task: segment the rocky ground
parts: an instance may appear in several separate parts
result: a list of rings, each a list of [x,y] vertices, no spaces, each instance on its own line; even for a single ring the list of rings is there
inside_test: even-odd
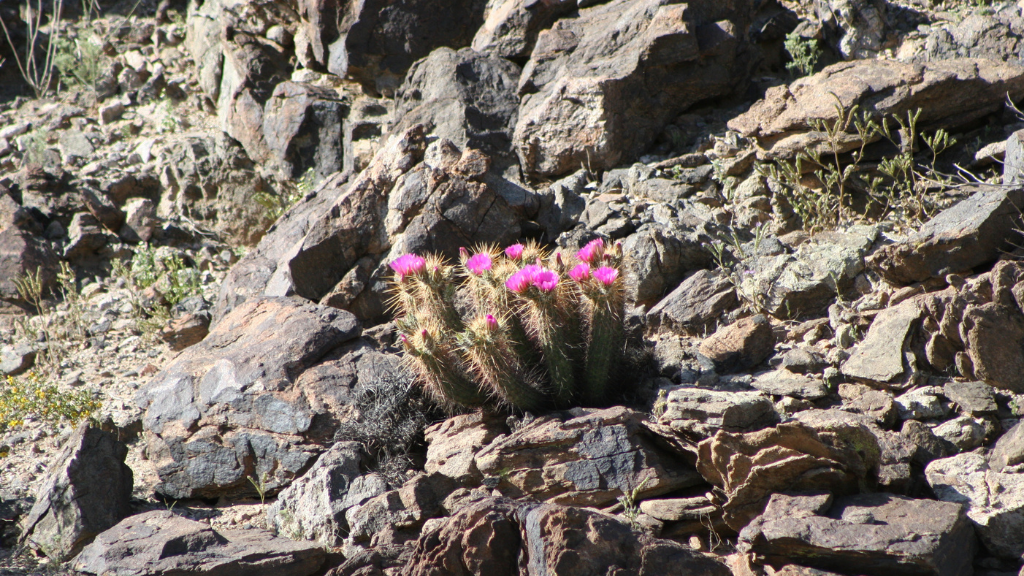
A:
[[[0,49],[0,362],[0,574],[406,574],[1017,575],[1024,568],[1024,268],[1021,238],[1024,189],[1024,4],[867,0],[735,2],[457,0],[442,12],[429,2],[209,1],[69,8],[59,28],[58,79],[39,98],[24,85],[8,44]],[[621,244],[626,258],[626,330],[637,351],[610,405],[530,412],[507,410],[446,411],[425,398],[405,366],[387,305],[388,262],[411,251],[456,257],[461,246],[534,240],[571,254],[594,238]],[[3,6],[0,13],[19,43],[29,31],[24,10]]]

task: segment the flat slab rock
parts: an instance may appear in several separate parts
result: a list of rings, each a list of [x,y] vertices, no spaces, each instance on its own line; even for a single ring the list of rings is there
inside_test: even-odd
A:
[[[876,493],[843,497],[832,500],[831,494],[796,495],[776,494],[772,496],[763,514],[741,532],[739,549],[763,555],[769,564],[778,565],[796,561],[816,568],[875,576],[894,574],[913,576],[972,576],[976,542],[972,527],[961,504],[923,499],[913,499],[892,494]]]
[[[1014,229],[1020,227],[1020,208],[1024,203],[1024,186],[996,186],[978,185],[964,189],[972,195],[940,213],[929,221],[917,232],[902,242],[883,247],[867,259],[868,266],[894,284],[908,284],[951,273],[962,272],[995,260],[1011,241],[1015,234]]]
[[[904,355],[904,344],[908,336],[923,313],[916,303],[908,302],[898,306],[884,310],[875,317],[863,341],[855,347],[849,359],[844,362],[841,368],[843,374],[854,379],[883,384],[893,383],[901,378],[906,370]]]
[[[734,286],[720,272],[708,270],[699,270],[686,279],[647,313],[648,326],[659,326],[682,334],[703,329],[724,313],[739,305]]]
[[[659,423],[681,433],[694,432],[701,435],[710,435],[719,430],[738,432],[754,430],[773,425],[780,419],[771,399],[760,391],[735,391],[713,390],[684,386],[670,388],[666,396],[665,410],[658,419]]]
[[[704,481],[693,467],[676,455],[658,447],[655,435],[644,425],[641,414],[623,407],[614,407],[609,409],[589,411],[575,417],[543,417],[508,436],[501,436],[476,454],[476,466],[486,476],[498,479],[497,490],[508,497],[529,496],[553,503],[592,506],[608,505],[630,490],[638,489],[638,497],[649,497],[700,484]]]
[[[272,574],[276,576],[305,576],[315,573],[325,561],[325,552],[318,544],[311,542],[297,542],[275,536],[262,530],[215,530],[206,524],[178,516],[169,511],[160,510],[129,517],[102,534],[79,555],[74,564],[75,570],[88,574],[108,576],[212,575],[221,576],[242,576],[252,574]]]

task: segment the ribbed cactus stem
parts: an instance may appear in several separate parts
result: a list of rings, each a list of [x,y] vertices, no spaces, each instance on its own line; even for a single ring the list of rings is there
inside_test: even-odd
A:
[[[603,266],[592,271],[574,270],[573,277],[578,279],[581,292],[584,297],[584,320],[586,327],[586,356],[583,393],[583,401],[589,405],[600,405],[608,399],[610,379],[622,356],[623,340],[623,300],[621,294],[621,282],[617,268]]]
[[[544,356],[556,402],[561,405],[566,405],[572,402],[576,393],[575,371],[571,351],[571,333],[568,327],[570,320],[559,313],[553,302],[540,300],[534,302],[529,308],[536,337]]]
[[[462,336],[462,345],[470,365],[478,374],[480,378],[503,403],[522,410],[535,410],[543,405],[545,398],[542,392],[530,384],[521,364],[517,360],[503,326],[491,314],[474,321]]]
[[[464,328],[464,323],[455,306],[454,302],[458,284],[456,280],[453,268],[437,258],[431,257],[426,264],[426,270],[416,278],[418,285],[418,295],[417,302],[422,308],[423,313],[441,323],[441,326],[451,333],[461,332]]]
[[[485,402],[486,396],[464,371],[453,347],[435,331],[424,328],[417,334],[402,339],[412,366],[420,376],[426,388],[437,401],[443,404],[452,403],[465,406],[479,406]]]

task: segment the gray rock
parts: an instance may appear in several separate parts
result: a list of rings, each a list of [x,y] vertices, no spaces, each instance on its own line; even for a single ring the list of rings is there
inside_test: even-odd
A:
[[[353,492],[356,481],[364,478],[360,467],[363,460],[362,447],[356,442],[339,442],[321,455],[311,469],[279,494],[277,500],[267,509],[267,518],[277,534],[285,535],[294,540],[312,540],[331,547],[340,545],[349,528],[344,514],[349,508],[386,491],[386,485],[378,476],[375,483],[368,478],[360,482],[358,498]],[[379,491],[374,494],[373,483]]]
[[[770,398],[758,391],[741,391],[735,392],[679,386],[668,389],[665,410],[659,418],[659,422],[679,432],[697,432],[703,435],[709,435],[720,429],[732,432],[755,430],[769,426],[777,422],[779,417]]]
[[[997,472],[1003,472],[1010,468],[1017,467],[1024,463],[1024,426],[1018,423],[1000,437],[993,447],[989,457],[989,462],[992,469]]]
[[[892,283],[907,284],[962,271],[967,271],[996,259],[1008,245],[1014,229],[1020,227],[1020,212],[1018,207],[1024,205],[1024,187],[978,185],[961,191],[973,193],[970,197],[941,212],[904,241],[881,248],[868,259],[868,265]]]
[[[1003,183],[1006,185],[1024,185],[1024,130],[1020,130],[1011,134],[1006,143],[1006,150],[1004,162]]]
[[[504,58],[529,58],[540,32],[550,27],[558,17],[571,13],[577,6],[571,2],[537,2],[529,0],[489,0],[485,8],[483,25],[477,30],[472,42],[472,48],[479,52],[492,52]]]
[[[892,494],[879,493],[838,497],[827,512],[807,510],[795,513],[792,501],[808,497],[773,494],[763,515],[740,533],[740,550],[762,554],[770,564],[782,564],[798,557],[803,564],[822,569],[861,574],[901,574],[927,576],[970,576],[973,572],[972,562],[977,549],[972,527],[961,504],[912,499]]]
[[[58,148],[65,163],[68,163],[75,158],[82,159],[89,159],[96,150],[85,134],[78,130],[69,130],[64,132],[60,135]]]
[[[569,173],[585,165],[598,172],[639,157],[667,122],[701,100],[731,93],[749,73],[752,53],[744,39],[754,9],[750,4],[702,4],[701,10],[685,10],[681,5],[664,5],[656,0],[639,2],[616,0],[580,7],[578,17],[563,19],[538,35],[536,45],[520,79],[519,91],[523,98],[515,134],[515,145],[524,171],[532,175],[551,177]]]
[[[884,48],[887,35],[887,3],[882,0],[819,0],[814,3],[818,18],[825,28],[829,38],[834,40],[835,47],[844,60],[871,58]]]
[[[1024,317],[1017,306],[1008,306],[995,302],[984,304],[971,304],[965,308],[959,330],[972,366],[970,372],[964,376],[978,379],[993,387],[1020,393],[1024,392],[1024,357],[1019,353],[1024,346]]]
[[[27,343],[18,343],[20,344],[0,347],[0,375],[6,375],[13,376],[23,373],[32,367],[35,362],[37,351],[33,346]]]
[[[849,358],[841,365],[842,372],[849,377],[882,385],[895,382],[906,374],[904,347],[908,336],[923,313],[913,301],[901,305],[884,310],[875,317],[863,341],[856,346]]]
[[[819,378],[797,374],[783,369],[755,374],[751,386],[767,394],[775,396],[785,396],[810,400],[815,400],[826,397],[829,392],[825,383]]]
[[[121,238],[130,243],[149,242],[153,237],[158,223],[155,217],[156,213],[156,207],[152,200],[145,198],[132,198],[125,207],[125,222],[118,233]]]
[[[942,395],[942,388],[936,387],[922,387],[910,391],[895,398],[896,405],[901,420],[924,420],[941,418],[949,414],[949,408]]]
[[[13,281],[20,276],[38,273],[44,293],[49,293],[56,283],[56,275],[59,260],[48,243],[37,235],[12,226],[0,231],[0,299],[24,303]]]
[[[840,393],[844,398],[843,409],[853,412],[863,414],[872,418],[880,425],[887,428],[895,423],[898,413],[895,403],[891,394],[884,391],[868,389],[848,398],[844,393],[844,385],[840,385]]]
[[[669,522],[691,520],[699,520],[704,516],[708,516],[718,511],[718,507],[713,504],[705,495],[687,498],[646,499],[639,504],[640,511],[662,521]]]
[[[92,215],[88,213],[76,213],[68,228],[68,242],[64,250],[64,259],[71,261],[79,260],[95,256],[96,252],[108,244],[108,238],[100,226],[99,221]]]
[[[651,328],[666,328],[681,334],[698,333],[712,324],[725,313],[739,305],[732,282],[718,271],[698,270],[681,283],[678,287],[658,302],[647,314],[647,325]]]
[[[718,371],[725,372],[734,369],[745,369],[752,368],[760,364],[774,351],[775,339],[771,326],[766,316],[759,314],[754,316],[743,318],[727,326],[722,327],[709,337],[703,340],[699,346],[699,352],[713,361]]]
[[[983,423],[969,416],[962,416],[948,421],[934,428],[933,433],[938,437],[954,445],[961,451],[970,451],[982,445],[988,430]]]
[[[476,454],[476,465],[483,475],[498,479],[496,490],[509,497],[529,496],[549,502],[593,506],[610,504],[620,496],[635,489],[639,498],[649,497],[696,485],[702,482],[695,470],[678,457],[657,447],[657,436],[644,426],[638,413],[623,407],[587,411],[577,416],[551,416],[539,418],[510,435],[500,437]]]
[[[968,382],[950,381],[943,386],[943,394],[958,405],[965,414],[974,416],[991,415],[997,413],[997,408],[992,387],[982,382]]]
[[[101,535],[77,557],[74,567],[76,571],[99,576],[158,576],[170,574],[186,574],[218,576],[271,573],[282,576],[306,576],[316,573],[325,560],[325,550],[313,543],[301,543],[275,537],[262,529],[216,531],[207,524],[187,519],[169,511],[157,510],[129,517]]]
[[[133,472],[124,462],[129,449],[113,435],[83,423],[68,440],[66,445],[54,459],[35,496],[36,502],[22,523],[22,540],[54,561],[63,562],[73,557],[98,535],[131,514],[131,498],[133,486]]]
[[[156,491],[174,498],[255,495],[250,478],[262,479],[271,495],[288,485],[295,476],[305,470],[329,440],[337,421],[349,412],[349,390],[360,380],[377,378],[389,370],[397,370],[395,364],[359,341],[341,348],[360,334],[358,323],[350,313],[282,298],[251,300],[213,328],[204,341],[186,350],[138,391],[135,402],[146,412],[143,419],[148,445],[147,452],[161,479]]]
[[[1024,544],[1019,535],[1024,532],[1024,474],[1014,473],[1003,473],[990,468],[984,456],[974,453],[965,453],[931,462],[925,471],[928,483],[939,500],[965,505],[967,515],[974,524],[978,536],[985,548],[993,555],[1018,561],[1024,556]]]
[[[282,178],[288,179],[301,177],[308,169],[313,169],[318,182],[343,168],[343,120],[349,112],[349,107],[342,102],[334,90],[309,84],[288,81],[278,84],[266,104],[263,115],[263,133],[273,164],[277,167]]]
[[[483,479],[483,475],[477,467],[474,455],[500,435],[509,433],[508,426],[501,419],[479,412],[457,416],[431,426],[424,431],[424,436],[427,443],[427,454],[424,469],[427,474],[436,473],[449,478],[466,487],[476,487]]]

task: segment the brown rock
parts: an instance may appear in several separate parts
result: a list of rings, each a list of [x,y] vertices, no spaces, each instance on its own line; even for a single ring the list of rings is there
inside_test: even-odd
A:
[[[642,501],[639,509],[644,513],[656,519],[667,522],[690,520],[699,520],[703,517],[711,515],[718,511],[719,507],[715,505],[705,496],[696,496],[698,497],[682,498],[650,499]]]
[[[1012,308],[992,303],[980,305],[969,305],[965,311],[960,331],[965,334],[966,351],[970,358],[973,368],[972,376],[995,388],[1005,389],[1018,393],[1024,392],[1024,356],[1021,352],[1024,348],[1024,318],[1017,307]]]
[[[500,418],[481,412],[457,416],[428,427],[423,434],[428,445],[425,470],[429,474],[435,472],[452,479],[464,486],[471,487],[479,485],[483,477],[476,464],[474,454],[489,444],[498,436],[509,432],[507,425]]]
[[[719,430],[734,432],[742,432],[760,429],[778,423],[779,417],[770,398],[758,391],[738,391],[710,390],[686,386],[670,388],[666,397],[665,409],[659,418],[659,422],[680,433],[695,433],[700,436],[708,436]]]
[[[827,152],[825,134],[812,129],[811,120],[836,121],[836,102],[848,111],[855,105],[876,118],[886,115],[905,117],[907,111],[921,110],[917,131],[932,131],[937,127],[949,129],[967,124],[1002,108],[1008,91],[1015,101],[1024,97],[1024,72],[1019,67],[998,61],[975,59],[939,60],[922,64],[913,64],[890,60],[867,59],[834,64],[811,76],[801,78],[789,85],[769,89],[764,99],[754,104],[749,111],[729,121],[728,127],[758,141],[760,158],[790,158],[809,148]],[[861,145],[856,134],[842,134],[841,151],[849,151]]]
[[[557,18],[572,11],[576,7],[570,2],[532,2],[528,0],[488,0],[485,11],[483,25],[478,29],[472,43],[472,48],[479,52],[491,51],[501,57],[510,59],[529,58],[540,32],[550,27]]]
[[[198,343],[203,340],[209,331],[210,318],[208,313],[202,314],[186,314],[172,320],[159,332],[159,337],[175,351],[180,351]]]
[[[973,529],[961,504],[928,500],[917,500],[890,494],[857,494],[838,498],[828,510],[814,510],[817,500],[805,513],[793,514],[794,501],[819,498],[805,496],[773,495],[763,514],[740,534],[740,549],[764,556],[767,563],[779,566],[798,558],[805,564],[822,569],[869,575],[900,574],[927,576],[970,576],[973,572],[972,562],[977,548]]]
[[[125,221],[125,213],[113,203],[107,195],[101,191],[93,189],[87,186],[83,186],[80,191],[83,202],[88,211],[106,228],[112,232],[117,233]]]
[[[317,182],[343,168],[342,123],[349,110],[334,90],[309,84],[286,81],[277,85],[265,106],[263,117],[263,135],[270,153],[270,157],[283,178],[295,178],[301,176],[309,169],[314,169]]]
[[[732,529],[739,530],[762,511],[771,493],[786,491],[824,490],[838,494],[858,492],[863,484],[869,483],[880,456],[877,440],[867,426],[832,412],[812,410],[800,413],[809,423],[793,422],[780,424],[773,428],[745,434],[736,434],[720,431],[714,437],[699,443],[697,470],[710,482],[722,488],[729,497],[723,507],[724,520]]]
[[[700,344],[699,351],[713,361],[719,370],[727,370],[735,368],[751,368],[758,365],[774,351],[775,338],[768,319],[762,314],[742,319],[719,330]]]
[[[965,271],[995,260],[1009,244],[1016,228],[1020,227],[1020,206],[1024,205],[1024,188],[1016,187],[979,185],[965,190],[973,193],[970,197],[941,212],[904,241],[881,248],[867,260],[868,265],[892,283],[907,284],[945,275]]]
[[[576,417],[541,417],[511,435],[499,438],[476,454],[476,466],[487,476],[498,479],[497,490],[509,497],[529,496],[547,502],[592,506],[600,506],[614,502],[620,496],[635,489],[639,498],[651,497],[701,483],[699,475],[678,456],[658,448],[657,437],[645,427],[639,414],[623,406],[600,410],[589,410]]]
[[[23,302],[14,282],[16,278],[29,274],[34,274],[38,271],[44,294],[48,294],[55,285],[58,266],[58,258],[47,242],[35,235],[12,226],[0,231],[0,299]]]

